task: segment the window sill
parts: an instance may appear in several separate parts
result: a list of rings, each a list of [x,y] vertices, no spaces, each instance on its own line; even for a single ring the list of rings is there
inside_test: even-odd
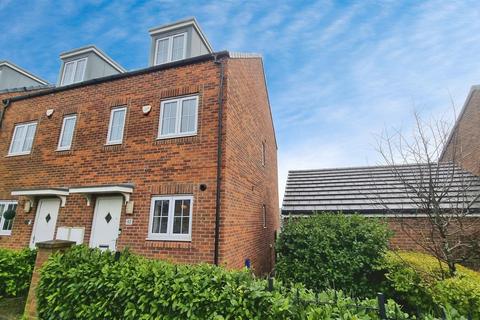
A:
[[[174,242],[191,242],[191,237],[185,238],[180,238],[162,237],[149,236],[145,239],[148,241],[155,241]]]
[[[31,155],[31,152],[27,152],[29,153],[19,153],[11,154],[7,154],[6,157],[13,157],[22,156],[26,156]]]
[[[123,141],[119,141],[121,142],[110,142],[105,144],[104,146],[111,146],[122,145]]]
[[[11,231],[7,232],[4,231],[0,232],[0,236],[11,236]]]
[[[190,137],[196,136],[197,134],[197,132],[193,132],[195,133],[181,134],[179,134],[163,136],[159,136],[158,135],[157,140],[163,140],[179,138]]]

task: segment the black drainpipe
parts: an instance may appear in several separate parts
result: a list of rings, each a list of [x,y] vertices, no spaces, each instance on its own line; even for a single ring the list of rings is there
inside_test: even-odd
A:
[[[216,55],[214,63],[220,66],[220,85],[218,103],[218,130],[217,153],[217,168],[216,191],[216,198],[215,221],[214,264],[217,265],[219,264],[219,249],[220,215],[221,187],[222,163],[222,145],[223,137],[222,133],[223,127],[223,99],[224,91],[223,93],[224,79],[224,65],[223,61],[217,59]]]
[[[2,101],[3,107],[1,111],[0,109],[0,129],[2,126],[2,124],[5,111],[10,104],[10,100],[8,99],[6,99]]]

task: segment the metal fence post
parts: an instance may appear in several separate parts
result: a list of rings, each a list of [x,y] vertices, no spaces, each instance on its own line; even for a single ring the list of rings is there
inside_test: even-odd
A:
[[[268,289],[271,293],[274,289],[274,279],[271,277],[269,277],[268,280]]]
[[[386,310],[385,303],[385,297],[383,293],[378,293],[377,296],[378,307],[380,319],[383,320],[387,320]]]

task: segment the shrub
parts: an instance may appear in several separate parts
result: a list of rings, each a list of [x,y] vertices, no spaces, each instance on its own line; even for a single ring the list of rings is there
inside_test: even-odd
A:
[[[36,251],[26,249],[19,251],[4,249],[0,249],[0,297],[5,296],[13,297],[25,294],[28,290],[34,266],[36,254]]]
[[[178,319],[361,319],[379,319],[375,312],[370,309],[357,311],[356,305],[369,307],[375,305],[375,300],[356,300],[331,291],[315,296],[311,291],[297,285],[287,289],[277,282],[273,291],[268,291],[266,280],[255,279],[248,271],[227,271],[222,268],[209,265],[175,265],[165,262],[146,259],[124,252],[117,262],[111,253],[98,251],[79,246],[72,249],[66,253],[52,255],[41,270],[41,277],[37,293],[39,315],[41,319]],[[398,319],[406,319],[406,315],[400,312],[397,305],[389,301],[390,313],[397,311]]]
[[[430,312],[434,312],[442,306],[448,307],[452,307],[461,314],[465,316],[470,312],[475,317],[480,318],[480,274],[474,271],[459,265],[457,268],[457,275],[454,277],[448,277],[448,268],[445,264],[441,264],[432,256],[425,254],[413,252],[391,252],[386,255],[385,274],[387,281],[385,284],[385,290],[399,302],[404,305],[410,310],[417,310],[424,313]]]
[[[362,217],[357,215],[349,216],[338,214],[318,214],[312,217],[302,218],[292,218],[286,222],[277,242],[277,249],[278,257],[276,267],[277,276],[284,282],[301,282],[311,289],[319,291],[332,287],[346,291],[358,296],[366,296],[375,292],[372,279],[375,275],[374,269],[382,263],[383,257],[387,249],[390,232],[386,225],[375,219]]]

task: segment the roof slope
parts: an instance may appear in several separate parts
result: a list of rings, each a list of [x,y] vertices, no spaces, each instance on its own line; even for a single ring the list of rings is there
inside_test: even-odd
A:
[[[398,212],[414,214],[419,212],[422,202],[420,196],[414,192],[428,186],[428,178],[431,177],[434,182],[435,190],[439,191],[438,198],[442,208],[458,208],[473,200],[472,211],[480,211],[480,201],[476,198],[480,193],[480,178],[450,163],[433,164],[433,173],[429,174],[431,166],[424,165],[379,166],[314,170],[290,171],[288,177],[282,208],[282,214],[305,214],[317,211],[329,211],[356,212],[364,214],[373,214]]]

